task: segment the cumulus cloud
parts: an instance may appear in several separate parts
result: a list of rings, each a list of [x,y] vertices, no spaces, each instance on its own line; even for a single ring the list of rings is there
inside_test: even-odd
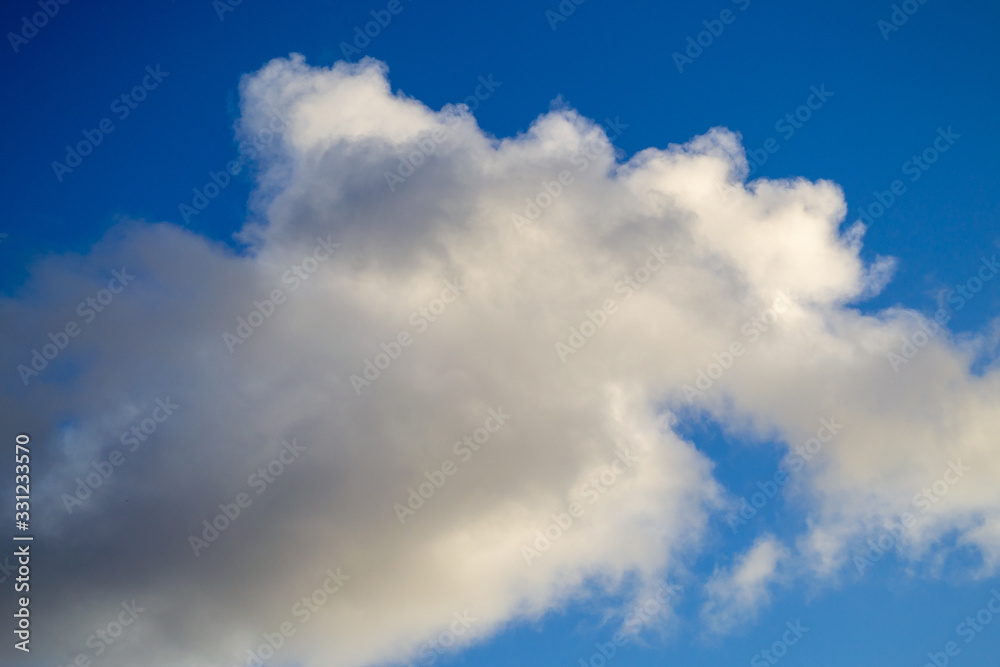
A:
[[[123,222],[83,254],[45,257],[22,288],[0,302],[5,384],[4,423],[31,432],[37,445],[35,516],[47,586],[37,593],[37,629],[56,662],[93,652],[87,637],[133,598],[146,611],[101,658],[104,665],[245,664],[248,651],[287,621],[296,633],[279,649],[283,661],[350,666],[404,660],[481,640],[514,619],[538,616],[595,591],[617,591],[627,580],[647,592],[666,576],[682,576],[727,500],[709,458],[673,430],[678,417],[701,413],[721,421],[735,441],[770,438],[794,446],[812,437],[821,418],[836,418],[845,428],[794,482],[810,522],[796,546],[816,575],[837,574],[863,539],[909,510],[920,519],[892,545],[915,560],[959,544],[979,549],[989,570],[1000,562],[1000,490],[997,486],[998,375],[969,373],[970,354],[941,328],[895,371],[887,356],[928,326],[928,318],[901,308],[863,316],[854,306],[889,280],[891,259],[867,264],[858,257],[864,228],[846,221],[843,194],[833,182],[744,180],[748,169],[738,135],[715,128],[683,145],[645,149],[623,163],[602,128],[565,107],[541,115],[523,135],[495,140],[459,105],[435,111],[390,89],[385,66],[373,60],[316,69],[297,56],[275,61],[242,81],[241,136],[256,137],[281,116],[286,128],[259,151],[251,217],[238,235],[240,253],[170,223]],[[765,539],[726,576],[755,595],[778,560],[778,547]],[[16,372],[72,320],[81,328],[35,375]],[[958,459],[972,468],[924,509],[914,498]],[[125,459],[79,506],[66,500],[117,449]],[[115,269],[135,277],[91,318],[78,305],[106,289]],[[237,505],[242,493],[250,500],[212,541],[204,523]],[[307,605],[337,569],[348,578],[304,619]],[[415,153],[425,155],[418,168],[390,190],[386,178]],[[158,399],[179,406],[147,434]],[[146,437],[132,451],[126,439],[135,427]],[[704,594],[717,600],[718,580]]]

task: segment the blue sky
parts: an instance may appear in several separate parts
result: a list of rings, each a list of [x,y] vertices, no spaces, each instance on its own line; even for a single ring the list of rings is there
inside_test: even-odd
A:
[[[990,189],[999,169],[990,153],[998,138],[992,112],[998,64],[996,46],[987,38],[993,10],[978,3],[927,4],[885,41],[876,22],[890,19],[893,4],[844,3],[824,7],[753,3],[742,13],[735,2],[667,7],[629,3],[612,6],[586,2],[553,30],[545,16],[548,4],[516,3],[497,8],[409,4],[362,52],[389,64],[392,84],[434,108],[464,99],[490,73],[503,84],[502,93],[474,111],[482,128],[502,138],[521,131],[558,96],[594,120],[619,117],[629,128],[615,142],[627,155],[646,147],[681,143],[717,124],[742,133],[746,147],[759,148],[768,137],[780,139],[782,149],[757,171],[763,177],[829,178],[843,187],[852,213],[874,201],[872,192],[886,190],[909,158],[932,144],[939,127],[953,127],[963,140],[909,190],[867,233],[866,250],[901,257],[900,275],[877,305],[899,302],[926,307],[926,291],[960,278],[968,259],[992,243],[998,209]],[[291,7],[242,4],[220,20],[210,3],[172,3],[160,7],[104,5],[101,12],[69,5],[3,65],[11,89],[38,102],[5,108],[14,131],[6,137],[8,153],[33,156],[7,180],[12,218],[36,231],[7,243],[19,261],[6,263],[4,284],[10,289],[23,280],[25,261],[54,248],[84,248],[120,214],[164,221],[180,218],[177,208],[209,171],[235,157],[232,133],[239,77],[271,59],[296,51],[318,66],[342,59],[340,48],[378,7],[354,3],[296,3]],[[160,64],[171,76],[80,169],[58,183],[50,166],[81,133],[109,114],[110,102],[140,81],[147,65]],[[197,230],[224,241],[241,225],[250,182],[243,179],[198,220]],[[737,9],[737,19],[681,74],[671,58],[725,8]],[[808,99],[810,86],[824,84],[835,96],[788,141],[774,124]],[[34,4],[12,4],[5,10],[7,24],[16,25]],[[985,320],[971,308],[962,313],[961,327],[976,328]]]
[[[262,213],[249,204],[264,163],[236,175],[211,204],[185,225],[179,206],[239,154],[233,130],[241,114],[240,81],[273,59],[299,52],[314,69],[369,56],[385,63],[392,88],[436,111],[469,98],[485,78],[498,86],[472,113],[486,137],[505,138],[525,133],[549,109],[573,108],[583,117],[622,128],[613,141],[621,162],[650,147],[664,150],[721,126],[739,134],[751,160],[767,154],[750,178],[826,180],[839,185],[848,209],[842,233],[899,181],[891,206],[871,219],[859,255],[864,263],[896,257],[893,279],[873,298],[846,299],[842,309],[880,318],[895,306],[933,317],[948,290],[970,279],[1000,243],[1000,163],[994,158],[1000,139],[996,116],[1000,53],[995,31],[1000,9],[980,2],[927,0],[890,31],[894,3],[802,3],[749,0],[667,4],[586,0],[557,21],[560,2],[516,2],[488,5],[400,0],[401,10],[364,46],[343,57],[342,48],[387,2],[271,3],[247,0],[220,15],[219,2],[68,3],[27,41],[6,45],[1,64],[10,100],[3,108],[6,176],[0,186],[8,211],[0,225],[0,292],[8,302],[46,302],[49,288],[40,261],[71,268],[109,251],[98,243],[124,221],[168,222],[244,254],[247,247],[232,236]],[[810,628],[779,662],[786,665],[924,665],[951,640],[961,648],[948,665],[992,665],[1000,649],[1000,615],[966,644],[955,626],[985,607],[1000,577],[975,574],[984,560],[969,544],[938,554],[931,547],[914,561],[888,554],[860,577],[850,565],[832,577],[777,577],[751,618],[720,634],[706,633],[698,591],[717,570],[727,570],[765,534],[788,546],[791,561],[804,556],[791,546],[814,524],[813,504],[781,491],[748,525],[731,531],[724,511],[711,514],[699,548],[686,553],[670,576],[688,591],[662,634],[650,630],[607,662],[612,665],[746,665],[779,639],[790,621]],[[438,665],[581,665],[618,627],[601,617],[624,592],[557,603],[536,618],[510,617],[470,647],[438,657]],[[732,498],[748,497],[782,465],[786,445],[775,433],[751,436],[719,411],[684,413],[675,430],[715,465],[711,474]],[[969,385],[995,368],[994,320],[1000,307],[1000,289],[988,282],[980,294],[948,312],[956,347],[982,333],[990,340],[969,353]],[[52,164],[108,117],[115,127],[73,171],[56,175]],[[142,83],[152,69],[165,74],[126,117],[113,101]],[[25,320],[4,325],[8,335],[43,335],[53,319],[29,308]],[[3,7],[1,25],[14,32],[39,6],[18,0]],[[681,66],[675,55],[714,26],[720,32]],[[954,544],[965,525],[958,521],[933,544]],[[57,413],[69,420],[94,417],[67,403]],[[9,398],[23,390],[12,371],[4,384]],[[904,451],[909,441],[888,442],[880,431],[884,447]],[[142,362],[133,360],[137,384]]]

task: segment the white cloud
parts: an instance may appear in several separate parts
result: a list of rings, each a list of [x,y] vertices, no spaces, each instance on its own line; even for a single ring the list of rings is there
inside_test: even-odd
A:
[[[104,664],[215,664],[236,662],[337,566],[352,578],[280,651],[307,664],[360,665],[410,657],[466,610],[478,619],[457,644],[488,636],[515,618],[538,615],[580,596],[585,581],[613,588],[633,574],[646,586],[679,572],[700,549],[710,514],[724,504],[708,458],[672,431],[674,414],[689,411],[682,389],[736,341],[747,347],[696,401],[738,437],[775,436],[793,445],[813,436],[819,419],[834,416],[846,427],[799,479],[811,528],[798,542],[812,570],[829,574],[882,522],[914,507],[911,498],[959,458],[974,466],[899,544],[917,558],[952,530],[996,564],[1000,546],[1000,459],[993,454],[1000,412],[998,374],[970,375],[967,356],[943,333],[895,374],[885,356],[920,327],[914,314],[898,309],[863,317],[850,304],[884,285],[891,263],[866,264],[859,258],[860,228],[842,231],[844,196],[832,182],[738,182],[748,168],[736,135],[717,128],[683,146],[645,150],[621,165],[599,127],[566,108],[542,115],[523,136],[494,141],[462,107],[435,112],[389,90],[383,66],[371,60],[322,70],[295,57],[273,62],[243,81],[243,133],[254,135],[278,111],[290,120],[284,135],[264,148],[252,221],[241,233],[251,250],[240,256],[172,224],[123,223],[83,255],[45,258],[22,292],[0,302],[7,379],[4,421],[29,427],[40,444],[36,521],[51,545],[52,596],[39,592],[38,629],[52,631],[51,659],[66,662],[85,647],[93,622],[128,598],[149,606],[133,634],[101,658]],[[66,515],[60,500],[148,409],[166,394],[182,406],[77,514]],[[76,315],[76,306],[124,265],[138,277],[25,389],[13,369]],[[248,487],[247,477],[276,456],[281,439],[295,437],[307,450],[197,559],[187,537]],[[391,193],[384,177],[420,139],[445,126],[449,134],[420,169]],[[457,472],[402,527],[393,508],[449,458]],[[452,447],[499,405],[512,417],[474,457],[463,462]],[[222,338],[277,288],[287,298],[231,355]],[[583,511],[529,567],[520,549],[575,502]],[[413,338],[358,397],[350,380],[403,331]],[[574,178],[535,221],[520,231],[511,221],[565,169]],[[282,277],[312,253],[319,237],[342,245],[295,289]],[[611,299],[615,310],[564,364],[556,349]],[[751,582],[766,579],[768,542],[762,542],[731,575]],[[769,307],[781,290],[792,305],[749,340],[741,327]],[[599,478],[624,446],[640,460],[606,486]],[[465,293],[441,310],[433,302],[457,275]],[[653,247],[671,259],[643,273]],[[594,474],[603,490],[590,499]]]
[[[739,556],[728,570],[717,570],[705,585],[706,600],[702,608],[702,616],[707,631],[718,633],[727,632],[756,618],[758,611],[770,601],[769,587],[778,575],[778,568],[788,556],[788,551],[772,536],[766,535],[757,539],[747,551]]]

